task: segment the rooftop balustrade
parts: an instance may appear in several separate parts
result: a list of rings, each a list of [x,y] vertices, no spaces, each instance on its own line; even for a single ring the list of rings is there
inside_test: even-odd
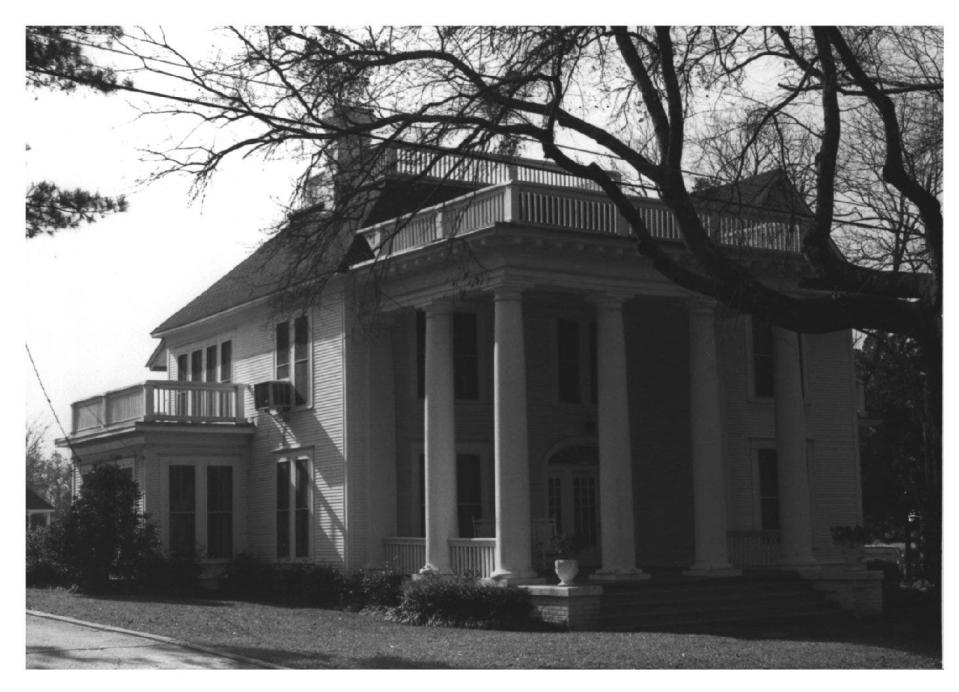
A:
[[[489,186],[467,195],[359,230],[378,258],[405,252],[443,239],[462,236],[503,223],[602,235],[629,236],[628,223],[605,193],[585,189],[563,188],[538,182],[511,180]],[[744,214],[710,210],[701,212],[701,220],[714,241],[726,246],[790,253],[800,252],[800,224],[807,219],[773,211]],[[654,198],[632,197],[631,201],[655,239],[680,242],[681,234],[673,214],[662,201]]]

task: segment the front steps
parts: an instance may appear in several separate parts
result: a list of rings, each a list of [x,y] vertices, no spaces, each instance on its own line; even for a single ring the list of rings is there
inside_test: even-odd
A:
[[[677,575],[654,575],[650,581],[638,584],[604,584],[596,629],[615,630],[695,629],[746,623],[782,624],[795,622],[828,624],[839,619],[849,619],[837,607],[826,602],[825,594],[813,589],[810,583],[789,573],[748,573],[741,577],[709,578],[685,577]]]

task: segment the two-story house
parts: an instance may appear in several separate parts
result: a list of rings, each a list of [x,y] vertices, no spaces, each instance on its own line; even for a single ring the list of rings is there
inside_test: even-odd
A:
[[[194,550],[211,563],[245,552],[273,561],[308,561],[352,568],[388,564],[405,572],[469,573],[521,582],[534,577],[556,533],[571,539],[579,559],[600,578],[639,578],[658,567],[681,568],[693,574],[726,575],[743,568],[800,568],[839,560],[828,529],[861,522],[856,393],[850,332],[802,336],[732,312],[665,280],[635,248],[624,221],[601,191],[546,162],[515,158],[455,167],[453,154],[432,162],[428,177],[422,176],[426,152],[395,147],[366,221],[328,262],[334,269],[308,308],[282,302],[287,268],[300,259],[290,234],[310,228],[307,213],[153,331],[160,342],[147,365],[166,376],[75,403],[70,441],[81,471],[105,461],[129,468],[142,489],[144,509],[158,525],[165,549]],[[796,290],[802,271],[793,190],[777,172],[701,195],[703,214],[718,241],[744,256],[763,279]],[[656,198],[632,198],[656,236],[676,254],[685,253],[671,215]],[[405,216],[403,205],[425,181],[432,181],[435,204]]]

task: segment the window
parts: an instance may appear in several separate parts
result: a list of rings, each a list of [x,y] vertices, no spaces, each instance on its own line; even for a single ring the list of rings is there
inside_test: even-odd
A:
[[[454,312],[453,317],[453,341],[454,393],[455,399],[474,400],[479,399],[479,363],[477,317],[475,313],[467,312]]]
[[[493,505],[494,493],[493,469],[487,453],[477,451],[457,452],[456,459],[456,499],[458,531],[459,537],[466,538],[492,537],[495,532],[493,519],[495,512]],[[422,451],[414,452],[415,465],[413,470],[411,506],[412,516],[411,528],[413,536],[424,536],[426,523],[426,495],[425,486],[426,480],[425,455]]]
[[[774,393],[774,373],[772,325],[754,316],[751,321],[753,369],[753,392],[756,397],[772,397]]]
[[[207,555],[211,558],[231,558],[233,554],[233,483],[232,466],[214,466],[207,466],[207,505],[206,509],[207,517]]]
[[[277,380],[287,380],[292,382],[294,391],[294,405],[307,405],[310,399],[309,337],[308,320],[307,316],[299,316],[291,322],[287,321],[278,323],[275,330],[275,376]]]
[[[195,548],[196,500],[195,488],[196,480],[194,466],[181,465],[170,465],[169,470],[169,514],[170,528],[169,547],[171,552],[175,554],[189,554],[194,552]]]
[[[569,403],[580,403],[580,334],[579,323],[574,321],[561,319],[557,323],[557,369],[558,397],[560,402]]]
[[[178,355],[177,360],[177,381],[232,382],[232,344],[230,340],[217,344],[213,344],[206,347]]]
[[[479,347],[477,314],[470,312],[453,312],[453,356],[454,398],[461,400],[479,400]],[[425,398],[425,380],[426,320],[424,311],[416,311],[416,386],[418,398]]]
[[[769,448],[762,448],[757,450],[758,475],[759,479],[759,499],[760,525],[762,530],[778,530],[780,526],[777,453],[775,449]]]
[[[308,459],[300,457],[293,460],[282,459],[277,463],[276,482],[276,541],[278,558],[296,558],[309,557],[310,496],[310,464]]]
[[[576,320],[558,319],[556,326],[557,397],[559,402],[576,404],[584,402],[584,397],[588,395],[590,403],[596,403],[598,399],[597,340],[597,330],[595,322],[584,323]]]

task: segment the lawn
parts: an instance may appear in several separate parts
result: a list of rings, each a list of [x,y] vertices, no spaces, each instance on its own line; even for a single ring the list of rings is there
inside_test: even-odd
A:
[[[200,645],[215,647],[295,668],[608,668],[613,669],[730,668],[941,668],[939,642],[880,622],[860,624],[850,620],[848,625],[821,631],[811,627],[744,627],[717,633],[509,632],[413,627],[386,622],[373,615],[332,610],[287,607],[223,600],[169,600],[160,598],[78,595],[62,590],[27,589],[26,608],[177,638]]]

